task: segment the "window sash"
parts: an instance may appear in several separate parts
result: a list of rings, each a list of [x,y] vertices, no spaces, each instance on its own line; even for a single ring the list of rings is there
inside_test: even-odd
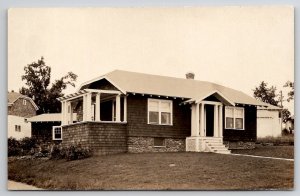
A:
[[[53,126],[52,128],[52,132],[53,138],[51,139],[56,140],[62,140],[62,127],[60,126]]]
[[[151,99],[150,99],[149,97],[148,102],[148,107],[147,105],[148,111],[148,124],[165,125],[172,125],[172,116],[173,112],[172,105],[172,100]],[[156,116],[154,119],[154,115],[158,115],[158,120]]]
[[[229,129],[244,130],[245,124],[245,117],[244,108],[242,107],[237,107],[225,106],[225,129]],[[229,120],[230,119],[232,120]]]

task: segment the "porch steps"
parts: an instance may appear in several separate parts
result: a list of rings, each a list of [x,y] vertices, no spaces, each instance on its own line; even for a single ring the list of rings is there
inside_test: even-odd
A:
[[[222,141],[218,140],[205,140],[206,145],[210,152],[218,153],[223,154],[229,154],[232,152],[226,148]]]

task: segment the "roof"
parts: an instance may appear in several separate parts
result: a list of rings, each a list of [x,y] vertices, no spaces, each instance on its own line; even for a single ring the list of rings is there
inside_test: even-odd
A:
[[[29,97],[16,92],[8,92],[8,96],[7,94],[8,100],[8,105],[13,105],[15,101],[16,101],[20,98],[25,98],[23,99],[29,100],[36,110],[38,110],[38,107],[33,100]]]
[[[57,121],[61,121],[61,113],[46,113],[48,114],[43,114],[35,116],[32,117],[27,119],[29,123],[30,122],[47,122],[54,121],[52,122]]]
[[[28,122],[61,122],[62,117],[61,114],[61,113],[45,113],[47,114],[43,114],[35,116],[32,117],[27,119]],[[77,117],[77,113],[73,113],[73,119],[76,119]]]
[[[260,106],[256,109],[261,110],[280,110],[283,108],[281,108],[277,106],[276,106],[266,103],[266,106]]]
[[[124,93],[133,93],[148,94],[164,96],[186,98],[192,100],[199,100],[203,99],[212,94],[217,92],[221,94],[231,101],[237,104],[261,105],[265,105],[265,103],[259,101],[244,93],[240,91],[210,82],[191,79],[186,79],[171,77],[139,73],[126,71],[116,70],[104,75],[84,83],[81,85],[79,90],[83,89],[88,88],[90,84],[97,81],[102,79],[106,79]]]
[[[22,96],[24,96],[22,94],[15,92],[8,92],[8,104],[13,104],[16,100]]]

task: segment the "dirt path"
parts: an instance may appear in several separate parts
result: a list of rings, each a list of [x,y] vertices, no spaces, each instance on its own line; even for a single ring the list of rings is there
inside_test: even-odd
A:
[[[44,190],[40,188],[39,188],[29,185],[22,183],[17,182],[8,180],[8,184],[7,186],[8,190]]]

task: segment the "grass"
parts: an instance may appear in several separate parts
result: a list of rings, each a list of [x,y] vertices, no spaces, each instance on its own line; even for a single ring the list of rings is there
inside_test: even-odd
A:
[[[281,158],[294,159],[294,146],[270,146],[256,145],[256,147],[255,149],[243,150],[231,150],[232,153],[241,154],[256,155],[261,156],[274,157]]]
[[[42,188],[60,190],[167,190],[248,190],[281,189],[288,190],[293,189],[294,167],[294,162],[281,160],[263,159],[208,153],[191,153],[184,152],[180,153],[156,153],[134,154],[123,154],[92,157],[87,159],[74,161],[56,160],[21,160],[9,162],[8,167],[8,179],[23,182]]]

